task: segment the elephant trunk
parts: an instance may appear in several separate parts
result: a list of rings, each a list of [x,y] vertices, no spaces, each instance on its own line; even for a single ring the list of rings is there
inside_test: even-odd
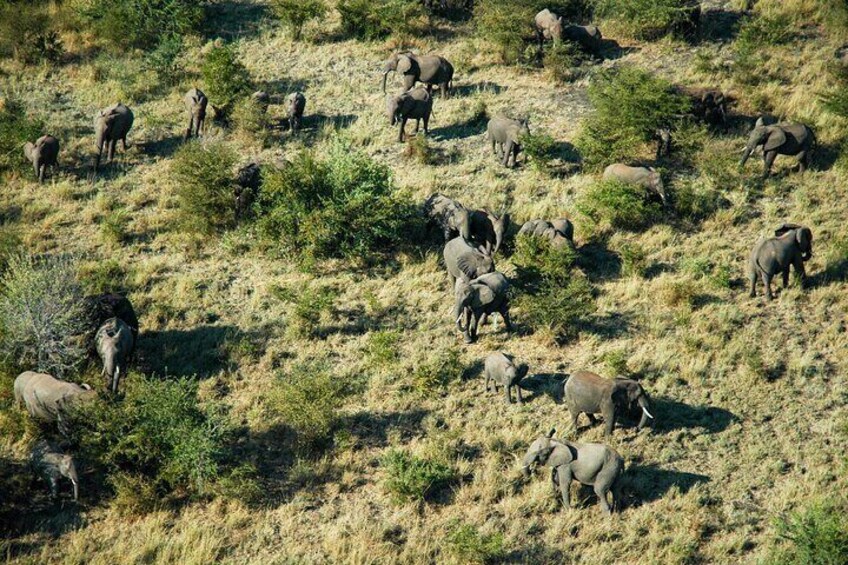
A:
[[[739,165],[740,167],[744,166],[753,151],[756,146],[756,143],[750,143],[744,148],[743,155],[740,161]]]
[[[463,326],[462,320],[464,311],[463,303],[461,299],[457,299],[454,309],[454,316],[456,321],[456,325],[460,332],[464,332],[467,330],[467,326]]]
[[[639,396],[638,404],[642,410],[643,413],[637,429],[642,429],[648,422],[648,418],[653,419],[653,417],[648,410],[648,402],[645,396]]]
[[[79,489],[78,480],[74,479],[71,479],[73,487],[73,491],[74,501],[78,500]]]
[[[392,69],[388,69],[383,73],[382,90],[384,94],[386,93],[386,89],[387,79],[388,74],[393,71]]]

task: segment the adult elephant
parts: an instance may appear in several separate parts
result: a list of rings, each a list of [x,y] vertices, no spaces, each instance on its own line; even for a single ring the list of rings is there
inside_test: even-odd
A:
[[[493,313],[499,313],[504,321],[507,331],[512,332],[512,326],[509,315],[509,302],[508,298],[509,282],[501,272],[493,272],[479,277],[470,281],[457,280],[455,287],[455,294],[454,315],[457,327],[465,336],[465,343],[471,343],[476,340],[478,325],[485,324],[486,318]],[[463,317],[465,322],[463,326]]]
[[[768,300],[774,299],[770,287],[772,278],[779,273],[782,274],[784,289],[788,286],[790,267],[794,267],[796,272],[801,278],[802,284],[806,277],[804,264],[812,255],[812,233],[810,228],[795,224],[783,224],[775,232],[775,236],[761,241],[754,246],[750,255],[748,263],[748,276],[750,284],[750,296],[755,298],[757,280],[761,279],[765,287],[765,293]]]
[[[777,155],[798,156],[800,171],[803,172],[810,165],[812,152],[816,144],[815,136],[811,128],[803,124],[790,123],[755,127],[750,134],[740,162],[740,168],[744,166],[748,158],[758,146],[762,146],[764,165],[763,177],[767,178],[770,174],[772,166]]]
[[[424,83],[428,92],[432,92],[433,86],[439,86],[443,97],[448,97],[454,74],[454,69],[450,62],[441,56],[433,55],[418,56],[412,52],[404,52],[393,55],[384,65],[383,82],[383,93],[386,94],[386,83],[388,74],[392,72],[401,73],[403,77],[405,91],[411,90],[417,82]]]
[[[106,378],[107,389],[113,394],[118,394],[120,379],[127,374],[130,357],[134,349],[134,337],[128,324],[115,316],[106,321],[98,330],[95,337],[96,348],[103,364],[102,376]]]
[[[472,242],[489,250],[491,255],[496,254],[503,242],[510,220],[509,214],[504,214],[499,217],[488,210],[473,210],[470,215],[470,229]]]
[[[19,375],[14,381],[14,396],[18,407],[25,405],[28,413],[34,418],[41,421],[50,423],[57,422],[61,432],[66,434],[68,411],[74,407],[79,401],[95,397],[96,393],[86,384],[80,385],[57,379],[48,374],[28,371]]]
[[[573,236],[574,232],[574,226],[567,218],[548,221],[540,219],[531,220],[522,225],[518,233],[519,236],[534,236],[549,240],[552,246],[557,248],[567,245],[574,248]]]
[[[437,226],[442,231],[446,243],[458,235],[466,240],[471,240],[471,212],[459,202],[439,193],[434,193],[427,198],[422,207],[422,212],[429,224]]]
[[[188,140],[193,136],[200,137],[204,132],[208,100],[207,96],[200,90],[196,88],[193,88],[185,94],[183,101],[189,116],[189,123],[185,135],[185,139]]]
[[[649,194],[659,198],[664,207],[668,204],[668,197],[660,173],[652,167],[638,167],[630,166],[620,163],[610,164],[604,171],[603,176],[604,180],[614,180],[643,187]]]
[[[494,261],[489,250],[476,248],[461,236],[449,241],[445,246],[443,252],[444,261],[450,278],[451,288],[455,287],[456,280],[460,279],[467,282],[489,273],[494,272],[495,268]]]
[[[105,145],[107,149],[107,155],[109,162],[113,160],[117,142],[121,140],[125,151],[127,147],[126,137],[133,124],[134,116],[131,110],[121,102],[98,112],[94,120],[94,127],[98,152],[95,165],[95,172],[99,167]]]
[[[649,399],[641,385],[635,380],[620,377],[610,380],[588,371],[577,371],[571,375],[565,386],[564,393],[574,429],[578,428],[578,418],[581,413],[587,414],[591,424],[595,423],[595,414],[602,414],[605,424],[605,435],[610,436],[613,431],[616,421],[622,413],[626,413],[636,405],[642,410],[642,416],[637,428],[641,430],[653,417],[649,411]]]

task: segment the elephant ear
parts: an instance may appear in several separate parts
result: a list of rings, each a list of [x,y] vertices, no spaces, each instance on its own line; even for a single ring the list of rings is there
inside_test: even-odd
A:
[[[566,444],[555,444],[554,448],[547,459],[546,464],[549,466],[554,468],[571,463],[577,458],[577,454],[576,450],[572,445]]]
[[[475,285],[476,297],[472,298],[472,304],[477,307],[481,307],[492,303],[496,298],[495,293],[491,288],[483,284]]]
[[[407,74],[411,70],[413,66],[413,62],[411,58],[407,55],[399,55],[397,64],[396,68],[397,72],[403,74]]]
[[[775,231],[775,236],[779,237],[792,230],[796,230],[802,228],[802,226],[795,224],[789,223],[785,223],[778,227]]]
[[[463,277],[466,281],[470,281],[476,278],[477,274],[477,264],[472,254],[464,254],[457,259],[457,266],[463,275]]]
[[[622,406],[629,404],[630,400],[629,401],[628,387],[622,383],[616,383],[612,390],[611,395],[612,400],[615,405]]]
[[[770,129],[763,148],[764,151],[772,151],[782,146],[786,141],[786,136],[783,130],[777,126]]]

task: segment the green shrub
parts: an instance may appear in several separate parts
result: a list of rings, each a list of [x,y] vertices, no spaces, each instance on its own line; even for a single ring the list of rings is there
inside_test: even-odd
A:
[[[580,197],[576,205],[578,210],[596,223],[619,229],[632,230],[637,230],[653,222],[659,215],[661,211],[660,205],[649,200],[644,187],[612,179],[608,179],[599,181],[587,189]]]
[[[583,59],[582,51],[578,45],[569,41],[562,41],[548,47],[544,55],[544,67],[554,81],[561,83],[570,82],[577,78],[579,74],[576,68],[582,63]]]
[[[231,45],[216,45],[206,56],[201,67],[201,72],[206,89],[205,93],[209,98],[211,104],[226,115],[233,107],[238,99],[248,94],[251,89],[251,80],[248,69],[239,61],[235,48]]]
[[[171,173],[176,185],[180,225],[185,231],[207,234],[230,227],[234,224],[233,168],[236,158],[234,152],[222,142],[208,143],[193,141],[184,145],[175,153],[171,167]]]
[[[126,294],[128,290],[128,274],[123,262],[111,258],[103,260],[95,260],[82,263],[79,268],[78,279],[86,295],[90,295],[106,293],[115,293]]]
[[[307,151],[300,154],[282,169],[269,171],[264,178],[263,187],[255,207],[258,233],[285,254],[309,261],[321,258],[335,257],[361,260],[391,249],[408,237],[407,229],[412,213],[410,207],[402,203],[395,194],[394,186],[389,168],[342,143],[335,143],[320,161],[316,153]]]
[[[445,351],[437,351],[427,359],[416,363],[411,372],[410,377],[413,389],[422,394],[429,394],[445,388],[450,382],[461,379],[464,369],[460,356],[458,348],[450,348]]]
[[[816,504],[806,509],[778,519],[776,523],[776,529],[779,537],[787,542],[786,546],[769,560],[776,565],[799,565],[803,564],[834,565],[848,562],[848,521],[844,509],[832,504]]]
[[[327,12],[327,7],[323,0],[272,0],[272,8],[276,16],[285,26],[289,28],[294,39],[298,41],[301,37],[303,28],[308,21],[324,17]]]
[[[104,217],[101,221],[101,232],[104,238],[108,241],[116,244],[120,244],[127,240],[127,225],[129,221],[129,213],[124,209],[120,209],[111,212]]]
[[[470,563],[481,564],[499,562],[504,558],[505,554],[503,536],[498,532],[491,534],[481,534],[477,528],[470,524],[455,521],[449,527],[446,539],[448,553],[463,563]]]
[[[120,2],[114,2],[107,0],[79,0],[73,4],[82,23],[96,34],[116,47],[126,50],[133,48],[149,49],[158,45],[162,37],[174,35],[186,35],[198,30],[203,16],[203,9],[201,4],[193,0],[124,0]]]
[[[427,140],[427,137],[423,135],[417,135],[409,139],[405,145],[404,152],[405,157],[413,161],[423,165],[429,165],[436,164],[436,153]]]
[[[532,36],[534,12],[522,3],[504,2],[500,0],[481,0],[475,3],[474,12],[474,19],[477,36],[496,45],[501,59],[505,63],[516,64],[524,51],[526,38]]]
[[[155,49],[148,53],[145,59],[148,68],[154,71],[161,80],[170,85],[176,85],[184,74],[184,69],[181,57],[184,48],[183,41],[181,36],[172,34],[162,37]]]
[[[258,472],[255,466],[250,463],[244,463],[236,466],[218,477],[213,488],[215,495],[226,499],[237,500],[244,504],[249,504],[257,502],[261,500],[264,494],[264,490],[258,479]]]
[[[260,102],[252,97],[246,97],[236,103],[235,107],[232,114],[232,121],[235,129],[252,136],[263,142],[268,139],[268,130],[270,123],[267,111]]]
[[[386,489],[397,503],[413,502],[423,501],[431,494],[447,484],[455,478],[455,473],[449,466],[439,461],[426,458],[420,458],[403,451],[391,449],[382,457],[381,464],[386,474],[384,485]]]
[[[788,14],[776,14],[770,16],[762,15],[745,17],[740,23],[736,43],[755,46],[780,45],[791,41],[795,34],[795,26]]]
[[[0,3],[0,55],[10,55],[19,60],[29,64],[36,63],[43,60],[54,62],[58,60],[63,51],[61,42],[59,38],[56,23],[50,15],[51,2],[43,0],[6,0]]]
[[[294,338],[308,338],[315,337],[321,334],[320,324],[323,315],[331,315],[334,310],[334,305],[338,295],[338,291],[331,287],[326,286],[317,288],[308,287],[297,290],[277,287],[272,290],[276,297],[293,305],[289,316],[287,329]]]
[[[628,364],[628,355],[625,349],[617,349],[606,352],[602,357],[602,359],[609,373],[614,376],[627,376],[631,373]]]
[[[13,256],[21,250],[22,244],[17,227],[13,225],[5,225],[0,222],[0,276],[5,271],[9,258]]]
[[[386,37],[393,34],[403,37],[414,36],[422,28],[424,12],[422,5],[415,0],[340,0],[336,7],[341,17],[342,31],[346,36],[372,40]]]
[[[82,290],[76,278],[76,265],[68,258],[52,256],[37,259],[26,255],[13,255],[7,259],[7,267],[0,277],[0,352],[6,365],[46,372],[58,377],[67,376],[85,360],[86,350],[77,338],[84,329],[83,319]]]
[[[685,183],[677,188],[674,197],[674,206],[678,216],[693,221],[701,221],[709,217],[716,211],[727,206],[729,202],[719,191],[700,183]]]
[[[647,143],[651,143],[656,130],[671,120],[674,116],[688,111],[690,103],[684,96],[673,91],[672,84],[636,67],[623,66],[616,69],[602,70],[588,87],[588,96],[595,112],[584,121],[576,142],[577,147],[582,155],[584,167],[590,170],[599,170],[612,163],[631,160],[639,156],[645,149]]]
[[[12,97],[0,99],[0,172],[12,169],[23,170],[32,165],[24,156],[23,145],[28,141],[33,142],[43,134],[44,126],[43,122],[28,115],[22,103]]]
[[[549,240],[535,236],[523,236],[516,239],[515,248],[512,260],[519,270],[521,280],[533,285],[541,281],[548,281],[558,284],[566,284],[572,276],[572,269],[577,256],[576,251],[570,246],[555,247],[550,244]]]
[[[613,20],[618,28],[631,36],[642,39],[656,39],[676,30],[684,29],[692,16],[692,3],[687,0],[592,0],[596,16],[605,19]]]
[[[579,326],[587,321],[596,309],[591,286],[584,276],[577,274],[563,284],[556,284],[550,281],[543,281],[535,292],[520,295],[515,303],[534,330],[547,330],[559,341],[565,341],[576,336]]]
[[[545,132],[535,131],[535,132],[524,136],[521,140],[521,146],[529,160],[532,167],[540,171],[545,172],[549,171],[557,149],[557,143],[554,138]]]
[[[114,497],[111,503],[111,507],[116,510],[119,515],[125,517],[140,517],[155,510],[159,500],[155,483],[144,475],[125,472],[118,472],[108,476],[108,482],[114,492]]]

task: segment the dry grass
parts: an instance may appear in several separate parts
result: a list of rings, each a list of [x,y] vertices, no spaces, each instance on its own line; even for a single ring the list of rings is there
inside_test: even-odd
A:
[[[758,184],[759,162],[739,174],[722,158],[740,151],[746,126],[710,138],[693,162],[696,172],[671,174],[671,187],[692,175],[721,192],[731,204],[693,226],[661,221],[640,232],[593,234],[591,224],[575,212],[574,201],[595,179],[588,175],[554,176],[526,167],[506,171],[490,153],[479,127],[461,127],[480,98],[491,114],[525,115],[559,141],[572,141],[588,108],[584,81],[557,86],[544,73],[503,66],[462,24],[406,45],[422,52],[437,51],[455,62],[457,97],[436,101],[427,151],[452,157],[425,164],[409,159],[386,122],[378,63],[400,46],[393,41],[365,43],[333,38],[335,15],[324,26],[308,25],[304,35],[317,41],[294,42],[274,25],[245,26],[237,50],[258,84],[279,97],[299,88],[309,100],[302,134],[276,130],[263,140],[210,127],[210,135],[236,149],[243,162],[289,157],[305,146],[325,147],[338,134],[392,168],[397,184],[416,202],[437,190],[476,207],[508,208],[516,222],[538,217],[573,216],[584,269],[597,291],[595,323],[579,329],[577,338],[560,347],[549,335],[482,328],[479,343],[465,347],[450,321],[446,278],[436,249],[401,253],[366,271],[331,260],[312,273],[252,249],[249,229],[203,240],[176,232],[176,200],[168,169],[185,123],[181,96],[195,81],[168,88],[135,71],[131,59],[79,57],[53,71],[0,64],[0,87],[23,93],[31,109],[42,111],[52,133],[62,138],[62,174],[40,187],[26,175],[5,178],[0,214],[20,206],[20,237],[32,252],[76,252],[89,261],[114,258],[127,269],[125,282],[142,323],[140,370],[199,375],[208,394],[223,389],[234,420],[246,426],[246,459],[261,466],[267,499],[256,506],[216,500],[124,519],[106,501],[83,498],[79,506],[56,510],[39,498],[22,527],[9,524],[0,548],[12,561],[38,563],[442,562],[454,559],[443,542],[459,521],[487,534],[501,533],[506,554],[521,562],[637,563],[734,563],[764,560],[777,542],[772,517],[803,507],[806,500],[844,492],[848,371],[845,198],[846,171],[831,166],[827,154],[846,126],[820,110],[812,94],[828,87],[824,63],[838,43],[813,27],[792,44],[767,48],[777,74],[756,87],[737,85],[730,74],[698,72],[693,65],[697,49],[724,51],[665,40],[641,44],[612,63],[640,65],[680,84],[717,84],[740,95],[736,111],[751,115],[766,103],[777,113],[812,123],[826,152],[810,173],[789,173],[792,159],[778,159],[775,180]],[[601,426],[575,433],[557,396],[556,378],[579,368],[609,374],[609,358],[639,376],[654,399],[657,424],[652,433],[618,429],[609,443],[625,457],[624,511],[608,519],[600,514],[591,499],[563,512],[544,473],[524,483],[515,462],[535,435],[556,425],[562,438],[603,442]],[[333,447],[319,455],[294,457],[267,414],[268,392],[278,373],[314,359],[326,360],[347,378],[364,379],[364,388],[345,401]],[[807,266],[814,280],[806,292],[792,285],[772,303],[746,297],[743,262],[755,241],[789,219],[812,226],[817,251]],[[449,462],[458,479],[427,502],[395,505],[379,461],[390,448]],[[94,149],[90,123],[94,110],[122,99],[137,115],[128,150],[96,180],[88,175]],[[480,360],[497,348],[512,352],[530,364],[530,400],[522,407],[481,391]],[[335,308],[322,313],[319,332],[290,331],[292,305],[275,297],[274,288],[335,288]],[[414,368],[457,347],[466,375],[423,395],[414,385]],[[29,437],[11,415],[0,413],[0,463],[22,461]],[[641,267],[623,275],[618,252],[638,245]],[[203,46],[194,40],[186,57],[196,73]],[[239,346],[233,355],[233,335],[255,336],[259,347]],[[285,115],[279,102],[270,106],[271,123]],[[721,267],[730,273],[730,286],[714,282]],[[499,270],[515,275],[509,259],[500,257]],[[398,353],[371,354],[388,342]],[[527,328],[520,311],[513,312],[518,328]],[[85,52],[83,39],[65,44]],[[796,2],[811,14],[815,1]],[[394,331],[400,339],[373,336]]]

